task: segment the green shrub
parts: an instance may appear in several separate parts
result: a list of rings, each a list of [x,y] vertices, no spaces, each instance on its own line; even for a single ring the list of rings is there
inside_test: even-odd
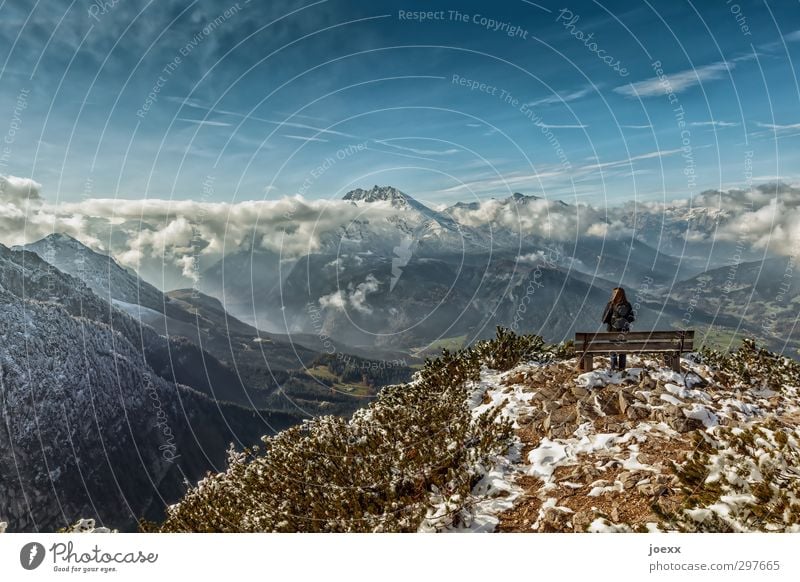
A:
[[[481,341],[472,348],[475,354],[488,368],[500,371],[507,371],[526,359],[530,359],[536,354],[541,354],[544,350],[545,345],[542,337],[533,335],[519,336],[513,331],[497,326],[496,339]]]
[[[757,345],[754,339],[746,338],[736,352],[724,353],[703,347],[700,352],[703,363],[709,365],[715,373],[716,380],[727,388],[768,388],[779,392],[786,386],[800,386],[800,363],[792,359],[769,351]]]
[[[387,386],[369,406],[356,412],[350,420],[329,416],[316,418],[265,440],[263,446],[242,451],[229,450],[229,467],[224,473],[210,474],[189,491],[180,503],[168,508],[165,522],[157,530],[164,532],[247,532],[278,531],[331,532],[416,531],[431,506],[430,498],[433,491],[449,501],[455,515],[469,503],[473,484],[494,456],[506,453],[512,439],[511,423],[499,419],[499,409],[492,409],[474,419],[468,397],[480,375],[481,365],[505,371],[527,358],[550,357],[565,350],[546,347],[539,336],[520,336],[498,327],[496,338],[456,352],[444,350],[439,358],[427,361],[410,384]],[[150,532],[153,524],[142,524]]]

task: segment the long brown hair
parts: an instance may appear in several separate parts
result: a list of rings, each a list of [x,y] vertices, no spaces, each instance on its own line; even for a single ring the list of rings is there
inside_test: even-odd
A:
[[[629,302],[628,301],[625,294],[625,290],[621,287],[615,287],[612,291],[611,301],[612,305],[616,305]]]

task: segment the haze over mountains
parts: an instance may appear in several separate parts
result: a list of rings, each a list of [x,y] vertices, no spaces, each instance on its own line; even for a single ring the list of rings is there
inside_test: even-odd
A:
[[[685,326],[687,294],[670,296],[673,287],[704,272],[744,262],[788,255],[793,235],[777,228],[772,236],[764,237],[762,224],[768,215],[776,225],[792,223],[800,201],[799,190],[784,184],[766,184],[746,190],[704,192],[687,202],[630,204],[606,209],[522,194],[446,205],[425,204],[391,185],[356,189],[341,195],[341,200],[309,201],[299,197],[234,205],[172,201],[168,211],[160,201],[119,201],[116,221],[83,218],[83,232],[76,235],[98,249],[109,248],[121,265],[134,263],[142,276],[167,289],[189,287],[220,300],[221,308],[255,328],[306,348],[319,349],[321,336],[342,344],[341,351],[387,360],[434,351],[441,345],[463,344],[491,334],[497,324],[541,333],[550,342],[569,338],[575,329],[594,328],[608,289],[620,284],[640,298],[638,327]],[[723,340],[734,331],[759,334],[760,324],[740,320],[737,313],[692,308],[689,323],[718,328],[713,335]],[[181,330],[176,318],[156,316],[173,305],[152,306],[160,299],[156,289],[141,287],[136,301],[130,301],[133,289],[115,291],[116,306],[140,305],[154,311],[136,310],[137,316],[167,332],[162,320],[172,319],[173,330]],[[286,357],[305,366],[302,348]],[[744,287],[764,283],[763,279],[738,281]],[[129,220],[136,210],[141,218],[135,225]],[[544,308],[526,309],[530,301]],[[94,207],[105,208],[107,202],[97,201]]]
[[[565,341],[578,329],[595,329],[610,288],[623,284],[637,300],[638,329],[696,326],[760,333],[753,321],[741,321],[736,311],[693,308],[686,322],[687,302],[693,298],[670,293],[676,285],[709,270],[764,256],[764,251],[716,236],[736,217],[731,212],[695,207],[674,208],[659,215],[641,208],[602,217],[593,209],[516,193],[506,198],[472,203],[459,203],[435,210],[391,186],[349,191],[342,199],[359,211],[348,223],[319,235],[319,244],[305,256],[288,258],[265,250],[240,251],[224,258],[200,278],[200,287],[224,300],[227,308],[248,321],[286,334],[322,332],[353,346],[375,346],[421,354],[443,345],[463,345],[492,334],[496,325],[510,326],[540,334],[548,341]],[[737,284],[748,288],[760,283],[756,273],[742,269]],[[320,310],[321,322],[310,315]]]

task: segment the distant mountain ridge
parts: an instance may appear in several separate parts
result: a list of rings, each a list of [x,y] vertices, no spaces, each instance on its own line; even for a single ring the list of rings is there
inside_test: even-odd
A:
[[[76,277],[84,282],[100,297],[109,302],[116,300],[139,305],[164,313],[165,306],[162,293],[152,285],[142,280],[138,275],[123,267],[111,256],[94,251],[73,237],[62,233],[55,233],[31,244],[12,248],[15,250],[26,250],[34,252],[61,271]]]
[[[330,367],[320,352],[303,344],[322,344],[317,336],[302,335],[297,339],[264,333],[228,314],[221,302],[196,290],[179,290],[164,294],[142,280],[133,272],[123,268],[110,257],[91,250],[72,237],[52,235],[26,247],[49,257],[54,266],[71,270],[73,275],[104,296],[108,312],[120,310],[142,324],[139,332],[148,338],[148,345],[161,342],[166,349],[151,352],[149,361],[164,378],[185,383],[215,399],[258,410],[283,411],[299,418],[323,414],[348,414],[363,404],[365,398],[331,390],[329,385],[306,370],[319,364]],[[396,370],[399,379],[407,379],[411,370],[400,365]],[[370,372],[371,380],[382,386],[387,376]],[[346,354],[347,347],[336,341],[336,346]],[[336,375],[328,382],[335,384]],[[363,359],[353,354],[355,360]]]

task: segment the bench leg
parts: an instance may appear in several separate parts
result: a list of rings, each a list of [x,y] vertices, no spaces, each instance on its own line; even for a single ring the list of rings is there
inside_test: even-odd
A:
[[[593,354],[583,354],[580,361],[580,370],[584,372],[588,372],[593,370]]]
[[[669,353],[664,355],[664,359],[665,365],[671,368],[672,370],[681,373],[680,358],[680,353]]]

